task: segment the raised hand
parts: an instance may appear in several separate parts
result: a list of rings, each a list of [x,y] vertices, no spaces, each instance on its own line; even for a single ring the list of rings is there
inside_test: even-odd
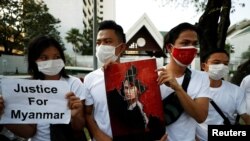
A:
[[[157,80],[157,81],[159,85],[164,84],[169,87],[170,87],[174,90],[180,86],[177,82],[173,72],[170,70],[166,68],[161,68],[156,70],[159,72],[159,76]]]
[[[72,92],[70,92],[66,94],[66,98],[68,99],[68,106],[71,111],[71,116],[72,118],[76,116],[77,114],[82,112],[83,110],[83,105],[81,100],[79,99],[81,98],[76,97],[74,93]]]

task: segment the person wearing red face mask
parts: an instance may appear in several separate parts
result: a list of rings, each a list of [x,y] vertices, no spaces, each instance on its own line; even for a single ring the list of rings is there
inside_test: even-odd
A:
[[[183,109],[179,117],[175,121],[169,122],[167,117],[166,119],[166,131],[168,135],[168,141],[195,141],[195,126],[196,122],[201,123],[206,119],[208,113],[209,97],[209,78],[207,74],[203,72],[196,70],[189,69],[188,66],[191,64],[197,53],[196,47],[198,44],[198,31],[195,26],[188,23],[181,23],[169,31],[167,35],[164,38],[164,47],[170,55],[170,61],[167,65],[162,68],[158,69],[159,74],[158,83],[160,86],[163,102],[169,95],[173,94],[175,95],[180,107]],[[184,82],[187,88],[185,90],[184,85],[183,87]],[[164,111],[166,116],[169,114]],[[163,106],[165,105],[164,101]]]

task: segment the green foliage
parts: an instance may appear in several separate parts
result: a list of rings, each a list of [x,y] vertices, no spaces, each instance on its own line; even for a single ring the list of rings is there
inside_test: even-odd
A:
[[[4,54],[12,54],[12,49],[24,50],[27,45],[28,41],[35,36],[42,34],[50,35],[56,38],[62,45],[64,47],[60,34],[57,30],[58,26],[56,25],[60,23],[60,20],[53,17],[48,11],[49,10],[45,3],[41,0],[10,0],[12,1],[6,0],[1,0],[0,7],[0,45],[4,46],[5,50]]]
[[[83,47],[84,51],[82,51],[82,55],[86,54],[87,55],[93,55],[93,29],[91,28],[92,29],[87,29],[83,30]]]
[[[235,51],[233,45],[232,45],[228,43],[225,45],[225,49],[230,55],[230,53],[234,53]]]
[[[243,78],[248,75],[250,74],[250,59],[247,59],[246,61],[242,63],[238,66],[236,71],[235,71],[233,76],[231,80],[231,82],[239,86],[240,86],[240,84]]]
[[[58,30],[56,29],[59,28],[59,25],[58,25],[61,21],[59,19],[55,19],[48,11],[49,10],[47,6],[43,1],[31,0],[23,0],[23,26],[25,30],[26,36],[25,36],[28,40],[34,37],[35,36],[42,34],[45,34],[53,36],[55,38],[60,42],[62,46],[64,46]]]
[[[73,28],[71,29],[66,33],[67,35],[65,38],[67,42],[71,43],[73,46],[73,50],[74,52],[78,52],[82,49],[79,49],[82,47],[83,39],[82,37],[84,36],[80,33],[79,29]]]
[[[65,65],[68,66],[74,66],[74,61],[68,54],[64,53],[65,54],[65,58],[66,62]]]
[[[242,58],[243,60],[248,59],[250,59],[250,46],[249,46],[247,51],[246,51],[242,53]]]
[[[22,27],[21,26],[21,21],[22,13],[19,12],[21,9],[22,8],[20,4],[17,0],[10,1],[6,0],[1,0],[0,7],[0,45],[4,46],[5,48],[4,54],[11,54],[13,49],[15,48],[20,49],[23,47],[22,40],[23,42],[23,38],[21,34],[23,31]]]
[[[72,44],[74,52],[79,53],[82,55],[93,55],[93,27],[91,26],[89,28],[85,28],[81,34],[79,30],[79,29],[74,28],[70,29],[67,33],[67,36],[65,38],[67,42]],[[91,25],[91,22],[93,20],[89,20],[89,25]],[[97,20],[100,21],[100,19]]]

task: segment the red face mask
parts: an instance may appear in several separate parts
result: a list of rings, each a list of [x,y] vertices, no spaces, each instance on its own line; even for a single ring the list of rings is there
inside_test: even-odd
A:
[[[172,54],[173,58],[177,64],[184,67],[190,65],[195,57],[197,53],[197,49],[193,46],[188,46],[184,47],[174,47],[173,50]]]

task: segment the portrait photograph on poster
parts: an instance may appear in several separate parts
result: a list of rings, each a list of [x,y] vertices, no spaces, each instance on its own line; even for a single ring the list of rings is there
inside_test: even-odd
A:
[[[163,108],[160,92],[160,88],[157,82],[158,75],[156,69],[156,59],[146,59],[142,60],[109,65],[104,71],[106,92],[112,132],[113,138],[114,141],[126,141],[136,141],[140,140],[142,141],[159,140],[165,133],[165,126]]]

